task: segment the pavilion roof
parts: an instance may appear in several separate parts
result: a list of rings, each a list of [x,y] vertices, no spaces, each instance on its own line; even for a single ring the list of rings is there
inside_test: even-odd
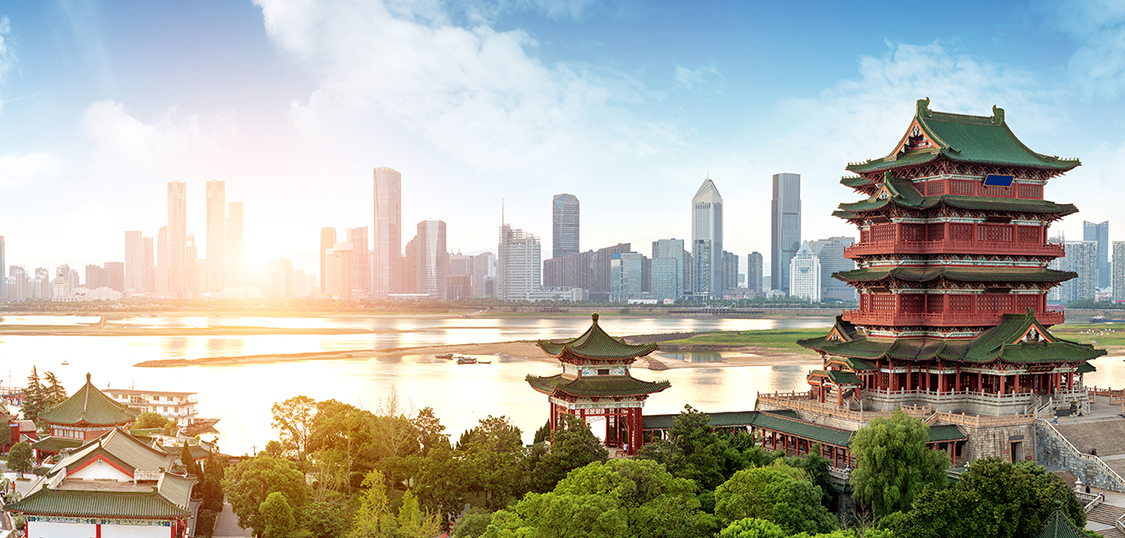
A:
[[[39,416],[46,422],[55,425],[72,425],[81,424],[114,426],[127,424],[135,420],[139,412],[124,404],[114,401],[95,387],[90,380],[91,375],[87,372],[87,382],[69,398]]]
[[[916,114],[905,134],[892,152],[885,157],[847,165],[847,170],[859,174],[921,164],[941,159],[967,163],[1004,165],[1064,171],[1080,166],[1078,159],[1066,159],[1040,154],[1031,150],[1021,142],[1007,126],[1003,109],[994,106],[992,116],[975,116],[932,111],[927,98],[918,100]]]
[[[178,454],[170,454],[152,447],[139,439],[119,429],[115,428],[98,438],[70,451],[47,473],[49,477],[64,469],[68,469],[79,466],[91,458],[100,455],[110,458],[131,473],[138,471],[149,471],[170,470]]]
[[[75,448],[82,445],[84,441],[77,439],[53,436],[49,436],[32,443],[32,447],[39,451],[57,453],[67,449]]]
[[[997,360],[1017,364],[1038,364],[1084,362],[1106,354],[1106,350],[1096,349],[1091,345],[1065,340],[1052,335],[1034,316],[1030,308],[1027,314],[1004,314],[999,324],[969,341],[927,337],[894,338],[865,336],[849,341],[832,340],[822,337],[797,341],[801,346],[831,355],[869,360],[884,359],[915,361],[941,360],[955,362],[985,363]],[[1035,332],[1034,338],[1028,338],[1031,331]]]
[[[190,492],[194,479],[164,473],[156,485],[135,486],[132,482],[64,480],[48,485],[49,479],[44,478],[37,487],[19,501],[6,505],[7,510],[26,514],[87,517],[158,519],[190,517]]]
[[[1061,282],[1077,277],[1077,273],[1037,267],[928,266],[889,266],[887,267],[870,267],[834,273],[832,277],[847,283],[866,282],[875,282],[891,278],[912,282],[928,282],[943,278],[947,280],[962,282]]]
[[[595,312],[592,316],[592,324],[588,330],[579,337],[562,342],[554,342],[546,340],[540,340],[536,343],[544,352],[553,357],[560,358],[567,354],[586,359],[613,361],[625,361],[648,355],[658,348],[657,344],[630,345],[621,340],[609,336],[598,324],[599,315]]]
[[[792,417],[784,416],[771,412],[757,412],[753,421],[752,426],[788,434],[829,445],[840,447],[845,447],[849,446],[853,432],[819,425]]]
[[[1036,538],[1085,538],[1090,535],[1073,523],[1063,512],[1060,505],[1056,504],[1055,510],[1048,516],[1040,533],[1036,535]]]
[[[881,210],[892,205],[909,209],[928,209],[941,206],[967,210],[986,210],[1019,213],[1030,213],[1047,214],[1061,217],[1075,213],[1079,210],[1072,204],[1060,204],[1046,200],[956,195],[945,195],[923,196],[910,179],[893,177],[888,170],[881,186],[872,197],[857,202],[841,203],[833,215],[842,218],[857,218],[860,213]]]
[[[709,419],[709,425],[714,428],[725,428],[751,425],[759,413],[758,411],[734,411],[727,412],[704,413]],[[674,420],[681,414],[663,414],[659,415],[642,415],[642,430],[669,430],[674,426]],[[794,410],[776,410],[769,413],[796,419],[800,418]]]
[[[858,386],[862,385],[862,381],[855,373],[841,370],[813,370],[807,376],[807,378],[821,378],[826,380],[832,384],[839,386]]]
[[[528,375],[526,379],[533,389],[544,394],[552,395],[561,392],[575,396],[588,397],[637,396],[650,394],[662,391],[670,386],[670,381],[651,382],[639,380],[627,375],[603,375],[581,376],[570,378],[559,374],[545,377]]]

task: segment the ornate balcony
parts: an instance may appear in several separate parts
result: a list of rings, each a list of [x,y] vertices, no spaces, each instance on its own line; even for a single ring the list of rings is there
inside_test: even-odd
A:
[[[894,312],[851,310],[843,310],[843,320],[859,325],[908,326],[950,327],[955,326],[993,326],[999,324],[1005,312],[965,312],[931,313]],[[1054,325],[1063,323],[1065,318],[1064,313],[1059,311],[1036,312],[1035,317],[1043,325]]]
[[[1062,257],[1065,253],[1062,245],[1053,243],[1042,244],[1001,241],[970,241],[939,240],[935,241],[879,241],[858,243],[844,249],[844,257],[851,258],[868,255],[887,254],[968,254],[997,255],[1010,254],[1028,256],[1041,256]]]

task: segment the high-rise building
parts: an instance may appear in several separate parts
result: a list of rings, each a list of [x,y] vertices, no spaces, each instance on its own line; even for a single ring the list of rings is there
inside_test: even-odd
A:
[[[291,260],[284,258],[280,258],[266,262],[262,275],[261,282],[261,293],[263,297],[271,297],[288,298],[293,297],[295,276]]]
[[[226,277],[225,282],[226,286],[235,288],[244,286],[244,243],[243,202],[229,202],[226,226]]]
[[[722,256],[723,268],[722,266],[723,284],[722,291],[731,290],[738,288],[738,256],[731,252],[723,251]]]
[[[612,301],[623,301],[640,297],[643,290],[643,277],[644,255],[634,252],[628,252],[613,255],[611,259],[611,286],[610,297]]]
[[[354,249],[351,243],[344,242],[342,243],[334,243],[326,252],[326,265],[325,292],[340,300],[352,300],[353,281],[352,274]]]
[[[713,181],[707,177],[692,200],[692,242],[691,247],[693,267],[692,274],[692,295],[721,299],[723,284],[722,263],[723,241],[723,226],[722,199]]]
[[[473,275],[474,257],[458,253],[449,255],[448,273],[446,278],[447,300],[455,300],[473,296]]]
[[[540,289],[540,270],[541,250],[540,241],[538,237],[519,229],[513,229],[505,222],[500,228],[497,263],[497,298],[507,301],[523,301],[530,300],[532,294]]]
[[[1112,244],[1112,275],[1113,297],[1114,301],[1125,301],[1125,241],[1114,241]]]
[[[593,252],[590,296],[591,300],[609,300],[611,285],[611,262],[613,255],[632,251],[630,243],[620,243],[613,246],[600,249]]]
[[[684,292],[684,240],[672,238],[659,240],[652,242],[651,283],[651,291],[653,296],[658,299],[678,299],[682,297]]]
[[[763,272],[763,257],[760,252],[754,251],[748,255],[747,272],[747,286],[749,291],[755,294],[760,294],[764,291],[762,290]]]
[[[552,209],[552,228],[553,232],[552,251],[552,259],[580,253],[580,204],[576,196],[564,193],[553,196]]]
[[[488,251],[480,254],[473,256],[473,284],[474,286],[473,295],[477,297],[496,297],[497,260],[496,255]]]
[[[772,176],[771,229],[771,288],[789,293],[789,273],[790,261],[801,246],[801,220],[800,175],[793,173],[779,173]]]
[[[405,254],[401,264],[402,276],[400,280],[400,292],[411,294],[416,293],[417,289],[417,247],[418,241],[416,237],[409,240],[405,246]]]
[[[447,299],[447,280],[449,264],[448,253],[446,247],[446,222],[438,220],[426,220],[418,223],[415,250],[416,259],[415,266],[416,275],[415,280],[416,293],[427,293],[431,299],[442,300]]]
[[[1095,298],[1097,271],[1097,241],[1064,241],[1054,238],[1051,242],[1063,242],[1065,249],[1065,256],[1051,261],[1050,268],[1077,273],[1077,278],[1070,279],[1064,282],[1048,294],[1048,298],[1065,304],[1078,300]]]
[[[4,237],[0,235],[0,301],[6,301],[6,280],[7,270],[5,254],[5,246]]]
[[[543,286],[551,288],[581,288],[589,291],[593,284],[594,251],[589,251],[543,260]]]
[[[185,272],[188,268],[186,253],[187,242],[186,219],[186,182],[168,182],[167,189],[167,215],[168,219],[167,234],[168,241],[167,268],[168,293],[171,298],[183,299],[188,297],[186,278]]]
[[[164,295],[169,293],[169,254],[168,227],[164,226],[159,229],[157,237],[156,258],[156,272],[155,291],[159,294]]]
[[[107,287],[119,292],[125,292],[125,264],[122,262],[105,262],[105,268],[107,283]]]
[[[145,293],[152,293],[155,289],[155,282],[156,274],[153,241],[153,237],[142,237],[143,265],[143,269],[142,286]]]
[[[225,181],[209,180],[206,184],[206,221],[207,225],[206,264],[206,291],[221,292],[225,286],[226,269],[227,205],[225,195]]]
[[[816,255],[810,247],[808,242],[804,242],[798,251],[790,261],[789,273],[790,277],[789,289],[792,297],[805,299],[814,302],[821,302],[821,265]]]
[[[202,298],[202,294],[204,290],[203,283],[203,276],[207,267],[200,267],[201,261],[198,256],[198,247],[196,243],[194,234],[189,234],[186,239],[186,245],[184,251],[185,266],[184,271],[184,292],[181,298],[188,299],[197,299]]]
[[[352,297],[357,299],[370,297],[371,286],[370,263],[371,258],[368,254],[368,227],[348,229],[346,233],[347,241],[353,245],[352,264]]]
[[[372,284],[372,295],[378,299],[385,299],[388,294],[400,291],[402,274],[400,266],[402,262],[401,189],[401,173],[386,167],[375,167],[374,172],[374,222],[372,244],[373,249]]]
[[[844,250],[852,245],[855,241],[854,237],[837,236],[826,239],[809,241],[808,244],[819,261],[821,278],[820,291],[820,301],[832,299],[848,302],[858,301],[855,288],[831,276],[837,272],[855,270],[855,264],[853,260],[844,257]]]
[[[1096,288],[1106,288],[1110,286],[1110,281],[1109,250],[1110,244],[1108,236],[1108,221],[1096,223],[1084,221],[1083,226],[1083,241],[1095,241],[1097,245],[1096,276]]]
[[[333,271],[332,258],[332,254],[331,250],[336,243],[336,228],[326,227],[321,229],[320,238],[320,293],[325,294],[330,293],[328,285],[329,277],[329,273]]]
[[[141,231],[125,231],[125,290],[131,293],[141,293],[146,292],[145,285],[145,255],[144,238]]]

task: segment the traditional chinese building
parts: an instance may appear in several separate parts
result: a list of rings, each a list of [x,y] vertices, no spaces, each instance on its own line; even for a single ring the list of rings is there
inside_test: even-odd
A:
[[[853,431],[869,420],[899,407],[931,424],[956,425],[965,435],[947,435],[947,448],[955,462],[993,455],[1017,461],[1032,456],[1036,413],[1068,405],[1089,408],[1081,373],[1094,370],[1087,362],[1106,352],[1053,336],[1048,327],[1063,322],[1063,312],[1046,310],[1046,292],[1076,274],[1047,268],[1050,261],[1063,255],[1062,247],[1047,242],[1049,225],[1078,209],[1043,199],[1046,183],[1079,165],[1079,161],[1047,156],[1031,151],[1008,129],[1003,110],[995,107],[991,116],[972,116],[930,111],[928,99],[918,100],[917,111],[904,136],[887,156],[846,166],[854,175],[840,181],[868,198],[843,205],[833,214],[859,227],[860,241],[844,251],[858,268],[833,275],[858,289],[859,308],[843,312],[826,336],[799,342],[823,357],[823,368],[809,373],[810,393],[760,396],[764,409],[792,409],[807,421]]]
[[[528,375],[526,379],[533,389],[548,396],[550,408],[550,427],[553,435],[562,414],[574,415],[584,422],[589,418],[604,418],[606,422],[605,446],[626,448],[629,455],[635,454],[642,444],[642,408],[649,395],[670,387],[669,381],[649,382],[631,377],[630,368],[634,361],[651,353],[658,348],[657,344],[631,345],[608,335],[598,324],[599,315],[595,313],[592,317],[592,325],[584,334],[574,339],[559,343],[541,340],[536,343],[542,350],[562,363],[563,370],[560,374],[544,377]]]
[[[7,511],[23,514],[26,522],[26,536],[37,537],[83,538],[98,536],[124,536],[140,538],[178,538],[186,535],[191,515],[190,495],[194,479],[170,473],[178,457],[155,448],[117,428],[105,432],[102,436],[63,453],[59,461],[32,488],[22,499],[4,506]]]
[[[50,435],[32,444],[38,460],[56,454],[65,449],[77,447],[88,441],[95,439],[116,428],[125,427],[134,422],[139,414],[127,405],[116,402],[95,387],[90,381],[91,377],[87,372],[87,383],[66,400],[40,415],[40,419],[50,425],[51,431]]]

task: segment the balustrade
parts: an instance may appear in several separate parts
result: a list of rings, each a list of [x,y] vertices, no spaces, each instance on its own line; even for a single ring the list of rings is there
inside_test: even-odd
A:
[[[974,312],[950,312],[928,313],[906,312],[866,311],[855,309],[843,311],[843,320],[862,325],[886,325],[893,326],[910,325],[933,326],[983,326],[999,324],[1005,312],[980,311]],[[1042,311],[1035,314],[1037,320],[1041,323],[1047,325],[1054,325],[1063,323],[1065,319],[1063,311]],[[1023,313],[1014,311],[1006,313]]]
[[[1023,242],[1013,241],[935,240],[931,241],[885,240],[858,243],[844,249],[844,256],[853,258],[862,255],[885,254],[1015,254],[1034,256],[1049,256],[1058,257],[1065,256],[1063,245],[1053,243]]]

